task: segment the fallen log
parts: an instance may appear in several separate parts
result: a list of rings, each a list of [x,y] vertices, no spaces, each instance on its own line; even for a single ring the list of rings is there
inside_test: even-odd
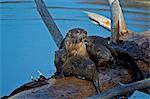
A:
[[[9,99],[64,99],[73,98],[82,99],[87,97],[88,96],[95,95],[96,93],[96,91],[94,87],[91,82],[85,80],[81,80],[74,77],[67,77],[63,78],[54,80],[56,79],[50,79],[48,80],[49,84],[41,86],[42,87],[38,87],[26,90],[19,93],[17,93],[14,95],[8,98]],[[30,86],[29,84],[28,86]]]
[[[119,40],[128,41],[136,41],[134,42],[140,45],[143,45],[144,42],[148,42],[146,43],[150,44],[150,29],[146,31],[142,32],[135,32],[131,30],[126,29],[128,30],[125,32],[122,31],[120,35],[119,36]],[[101,26],[110,31],[111,31],[111,26],[112,22],[111,24],[111,19],[110,19],[106,17],[92,12],[84,11],[84,13],[86,13],[91,21],[93,23]]]
[[[96,90],[92,82],[84,80],[79,79],[74,77],[65,77],[63,78],[57,79],[51,78],[41,83],[39,82],[33,82],[35,81],[26,84],[17,89],[13,92],[10,95],[8,99],[29,99],[51,99],[49,98],[56,99],[64,98],[66,99],[70,98],[75,99],[73,98],[83,99],[90,96],[96,95]],[[102,95],[109,92],[113,92],[108,90],[115,87],[119,90],[121,90],[117,86],[121,84],[119,83],[127,83],[127,82],[132,80],[132,75],[131,71],[122,67],[123,66],[118,67],[117,65],[117,67],[113,66],[115,67],[105,69],[100,71],[98,75],[99,77],[101,87]],[[150,83],[149,79],[147,80],[145,80],[129,84],[120,86],[122,87],[127,86],[126,88],[130,88],[129,86],[135,86],[137,87],[132,87],[133,89],[138,90],[150,87]],[[122,95],[126,95],[126,93],[122,93],[124,92],[117,94],[113,94],[113,96],[121,94]],[[99,96],[100,95],[101,97],[101,94],[97,95]],[[140,82],[140,86],[138,85]],[[133,92],[134,90],[130,91]],[[112,94],[109,95],[112,96]],[[109,97],[108,95],[107,97]]]

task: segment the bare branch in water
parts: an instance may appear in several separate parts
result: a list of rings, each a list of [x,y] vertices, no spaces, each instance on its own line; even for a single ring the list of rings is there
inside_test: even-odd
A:
[[[52,17],[48,11],[45,4],[43,0],[35,0],[35,1],[37,8],[37,9],[43,20],[48,29],[54,40],[57,46],[60,47],[61,43],[63,39],[63,37],[60,31],[54,21]]]
[[[111,16],[111,20],[101,15],[99,15],[95,13],[89,12],[85,12],[89,17],[92,21],[93,22],[96,24],[100,24],[98,25],[102,26],[107,29],[111,31],[112,35],[111,38],[111,42],[117,42],[115,41],[119,40],[119,38],[125,34],[126,34],[127,30],[127,29],[123,15],[121,7],[118,0],[108,0],[108,1],[110,5]]]

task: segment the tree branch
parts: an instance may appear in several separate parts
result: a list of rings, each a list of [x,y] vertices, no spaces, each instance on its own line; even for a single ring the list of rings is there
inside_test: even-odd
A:
[[[139,90],[146,89],[150,88],[150,78],[143,80],[128,84],[119,85],[119,86],[113,88],[101,93],[94,96],[87,98],[90,99],[109,99],[116,96],[126,95],[126,94],[134,92],[135,90]]]
[[[57,46],[60,47],[61,43],[63,39],[63,37],[57,26],[54,21],[52,17],[48,11],[46,7],[46,5],[45,5],[43,0],[35,0],[35,1],[37,8],[38,11],[41,16],[41,17],[43,20],[48,29],[54,40]]]
[[[119,0],[108,0],[109,4],[110,4],[112,16],[112,20],[117,21],[119,21],[119,33],[123,32],[121,33],[123,33],[127,31],[127,29],[126,25],[122,11],[121,7],[119,3]],[[114,20],[117,18],[119,20]],[[114,14],[114,18],[113,16]]]
[[[92,21],[93,22],[94,20],[94,23],[98,24],[111,31],[112,35],[111,36],[111,40],[109,41],[114,42],[115,42],[119,40],[119,38],[125,35],[128,35],[127,30],[127,29],[123,15],[121,7],[118,0],[108,0],[110,5],[111,16],[111,20],[105,17],[104,16],[89,12],[85,12],[89,17]]]
[[[108,18],[107,18],[104,16],[94,13],[86,11],[83,12],[86,13],[88,16],[90,20],[91,18],[91,22],[92,22],[99,25],[104,27],[106,29],[110,31],[111,29],[111,20]]]

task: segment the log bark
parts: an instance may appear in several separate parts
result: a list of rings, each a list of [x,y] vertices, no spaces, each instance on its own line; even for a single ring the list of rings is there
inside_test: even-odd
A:
[[[44,0],[35,0],[35,1],[37,8],[38,11],[41,16],[41,17],[43,20],[49,31],[53,38],[55,42],[58,47],[59,48],[63,39],[63,37],[60,31],[54,21],[52,17],[48,11],[44,2],[42,1]]]
[[[48,81],[40,82],[33,82],[35,81],[26,84],[17,89],[10,95],[8,99],[48,99],[58,99],[63,98],[67,99],[69,98],[73,99],[75,98],[80,99],[84,99],[87,97],[91,96],[96,95],[96,91],[94,86],[92,82],[90,81],[83,80],[73,77],[63,77],[65,78],[56,79],[52,78],[47,80]],[[130,70],[126,69],[122,66],[112,66],[112,67],[99,70],[99,74],[98,74],[100,82],[100,88],[103,94],[106,92],[110,92],[112,91],[106,91],[108,90],[115,87],[119,90],[117,86],[121,84],[119,83],[127,83],[131,81],[132,81],[132,73]],[[136,83],[124,85],[127,86],[134,86],[136,90],[138,89],[142,89],[141,85],[139,87],[137,87],[139,83],[139,82]],[[145,83],[145,79],[143,83],[143,81],[142,82],[144,86],[143,88],[146,88],[147,84],[148,84],[149,80]],[[116,92],[113,96],[117,95]],[[112,97],[112,94],[110,94],[111,95]]]

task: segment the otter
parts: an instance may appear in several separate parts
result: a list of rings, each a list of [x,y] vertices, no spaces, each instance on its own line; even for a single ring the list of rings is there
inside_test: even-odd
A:
[[[66,36],[64,40],[63,40],[59,49],[60,50],[55,51],[55,61],[54,61],[56,68],[56,72],[55,74],[59,76],[60,72],[61,74],[62,69],[62,65],[67,59],[68,58],[72,56],[84,56],[89,57],[89,55],[88,55],[84,41],[87,37],[87,32],[83,29],[79,28],[75,28],[70,30],[69,31]]]
[[[66,36],[64,40],[64,45],[63,43],[64,48],[67,52],[67,54],[68,52],[70,56],[77,56],[75,55],[87,56],[88,58],[88,52],[87,54],[85,43],[84,42],[87,37],[87,32],[83,29],[79,28],[75,28],[70,30],[69,31]]]
[[[100,92],[99,87],[99,82],[98,75],[95,64],[89,57],[89,55],[87,51],[85,43],[85,39],[87,38],[87,32],[84,30],[80,28],[70,29],[62,43],[62,45],[58,51],[55,51],[55,65],[57,70],[55,74],[57,76],[55,77],[70,76],[75,76],[79,78],[79,77],[84,78],[87,80],[88,80],[92,81],[95,86],[96,89],[98,93]]]
[[[63,65],[62,75],[63,74],[65,76],[77,76],[75,77],[85,79],[91,81],[92,81],[96,89],[97,93],[101,92],[100,91],[100,87],[99,82],[98,73],[96,69],[96,65],[95,64],[92,60],[85,56],[73,56],[69,58],[68,58]]]
[[[119,46],[118,46],[117,42],[116,44],[108,44],[108,42],[109,38],[104,38],[96,36],[91,36],[87,38],[86,42],[87,42],[86,44],[87,50],[91,59],[95,62],[97,67],[103,67],[110,66],[114,64],[118,65],[122,65],[132,70],[134,75],[133,81],[140,80],[144,78],[144,77],[139,68],[138,67],[138,66],[133,58],[128,52],[129,51],[126,51]]]
[[[95,63],[97,67],[106,67],[111,64],[108,64],[113,61],[113,57],[110,50],[106,47],[108,46],[107,40],[101,37],[95,36],[89,36],[86,40],[86,47],[90,57]]]

